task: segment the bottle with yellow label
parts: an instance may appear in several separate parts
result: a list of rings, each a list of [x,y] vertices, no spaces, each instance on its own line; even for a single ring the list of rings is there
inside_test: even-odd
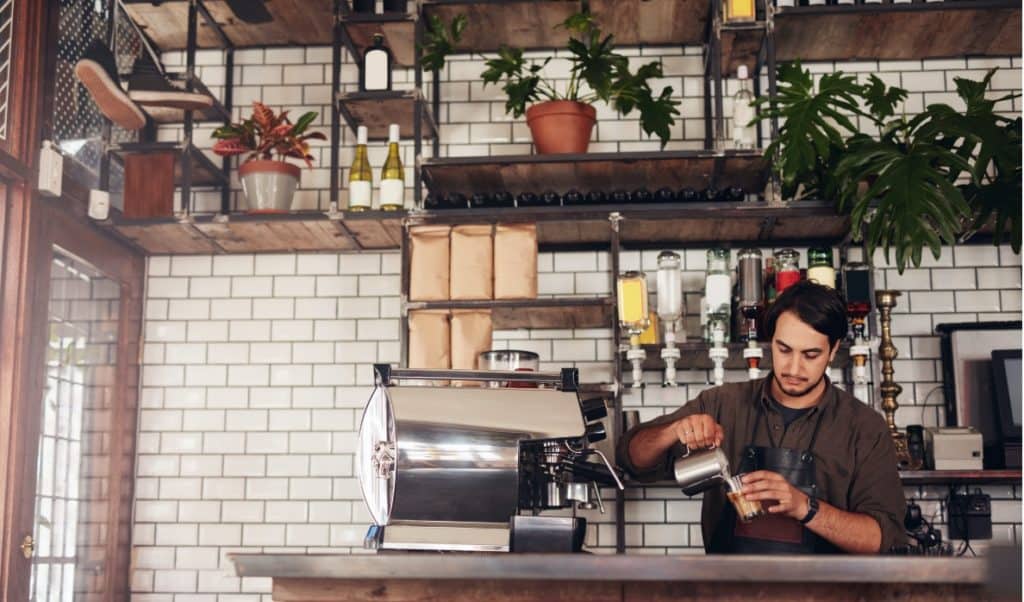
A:
[[[723,0],[724,4],[724,18],[725,22],[747,22],[755,20],[755,0]]]

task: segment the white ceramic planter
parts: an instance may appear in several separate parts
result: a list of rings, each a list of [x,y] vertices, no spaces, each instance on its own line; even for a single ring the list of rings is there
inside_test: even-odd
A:
[[[246,199],[249,213],[280,213],[290,211],[293,197],[301,175],[299,167],[282,161],[266,160],[253,160],[242,164],[239,168],[239,176]]]

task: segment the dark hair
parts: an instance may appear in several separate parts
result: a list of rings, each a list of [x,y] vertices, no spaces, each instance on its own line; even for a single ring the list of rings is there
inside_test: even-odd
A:
[[[764,316],[764,331],[769,341],[773,338],[778,318],[787,311],[793,311],[801,321],[809,325],[816,331],[828,337],[830,349],[834,347],[836,343],[846,337],[848,330],[848,321],[845,302],[839,293],[833,289],[810,281],[801,281],[785,289],[770,306]]]

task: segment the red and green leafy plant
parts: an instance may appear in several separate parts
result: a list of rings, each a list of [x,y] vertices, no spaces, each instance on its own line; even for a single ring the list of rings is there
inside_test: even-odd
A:
[[[248,153],[245,161],[259,159],[272,160],[275,154],[281,160],[290,157],[304,160],[309,168],[313,166],[308,140],[326,140],[326,136],[320,132],[306,132],[318,113],[310,111],[304,114],[293,124],[288,118],[288,110],[275,115],[272,109],[260,102],[254,100],[252,116],[239,123],[233,123],[220,127],[210,135],[218,140],[211,149],[219,156],[234,156]]]

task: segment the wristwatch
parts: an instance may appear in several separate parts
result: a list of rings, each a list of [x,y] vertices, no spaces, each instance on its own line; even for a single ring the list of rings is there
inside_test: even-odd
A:
[[[808,495],[808,512],[799,522],[804,525],[808,524],[816,515],[819,509],[819,504],[817,498],[812,495]]]

